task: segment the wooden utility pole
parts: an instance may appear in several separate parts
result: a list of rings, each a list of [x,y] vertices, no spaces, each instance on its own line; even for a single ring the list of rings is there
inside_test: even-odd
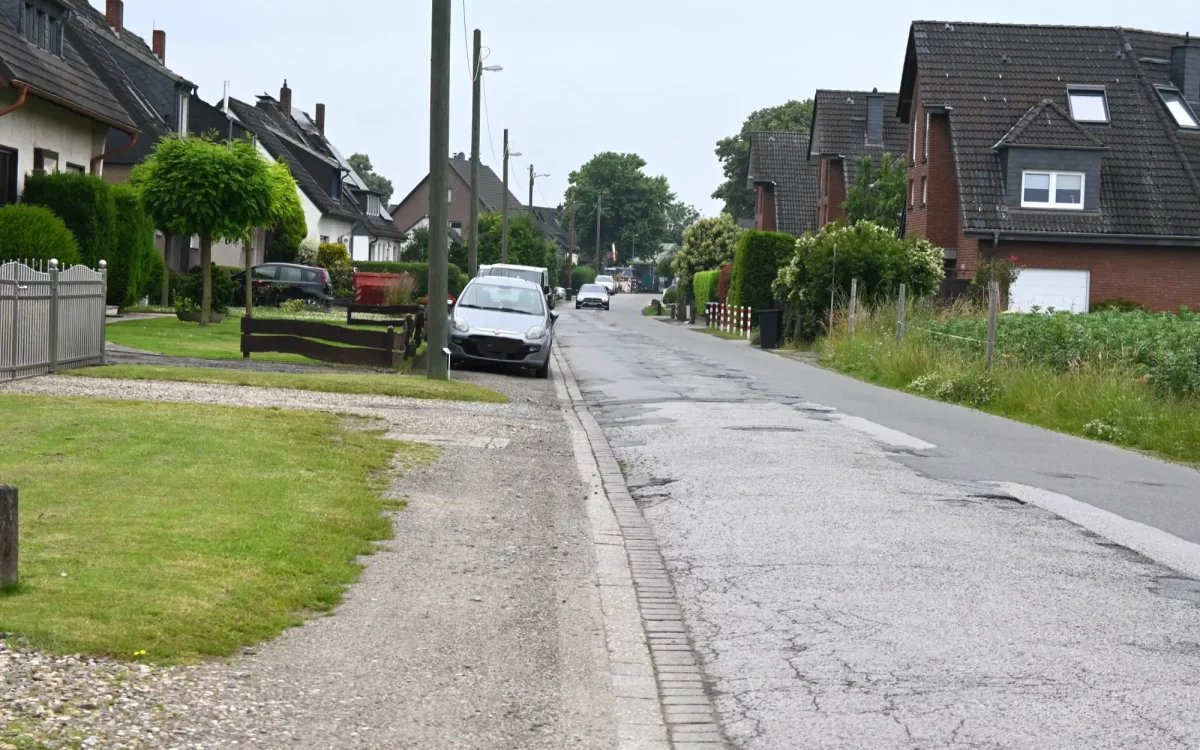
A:
[[[848,322],[849,337],[853,338],[855,334],[857,299],[857,291],[858,281],[855,277],[851,282],[850,302]]]
[[[509,169],[509,130],[505,129],[503,135],[503,185],[502,208],[502,263],[508,264],[508,225]]]
[[[903,341],[906,324],[906,284],[901,284],[899,288],[898,307],[897,342],[900,343]]]
[[[572,187],[570,194],[570,217],[569,240],[567,263],[567,273],[566,286],[570,288],[572,284],[572,269],[575,250],[576,226],[576,210],[575,191]]]
[[[482,49],[481,30],[475,29],[474,34],[473,101],[472,124],[471,179],[471,193],[469,237],[468,274],[471,280],[478,275],[478,237],[479,215],[479,185],[481,125],[480,121],[482,70]]]
[[[603,269],[601,254],[601,227],[602,205],[603,196],[599,195],[597,203],[596,218],[596,270],[597,274],[601,274]]]
[[[17,583],[18,577],[18,488],[8,485],[0,485],[0,589],[6,588]]]
[[[535,168],[533,164],[530,164],[529,169],[529,197],[528,206],[531,210],[534,205],[534,186],[537,176],[535,172]]]
[[[1000,286],[998,281],[993,279],[989,284],[989,317],[987,334],[985,367],[987,374],[991,374],[995,350],[997,322],[1000,298]]]
[[[443,354],[443,349],[448,346],[448,205],[446,179],[449,152],[450,94],[451,0],[432,0],[430,148],[429,239],[428,300],[426,308],[428,352],[427,359],[427,376],[432,379],[446,379],[449,375],[447,358]]]

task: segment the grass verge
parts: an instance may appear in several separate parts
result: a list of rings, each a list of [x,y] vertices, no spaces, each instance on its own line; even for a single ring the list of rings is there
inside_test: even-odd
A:
[[[990,378],[984,373],[983,352],[941,344],[930,334],[912,330],[898,345],[892,320],[868,321],[853,340],[840,333],[822,344],[821,362],[839,371],[873,383],[963,405],[1068,434],[1109,442],[1178,462],[1200,466],[1200,399],[1161,395],[1135,371],[1117,364],[1082,363],[1066,372],[999,353]]]
[[[691,330],[728,340],[732,340],[749,341],[744,331],[740,332],[731,332],[722,330],[715,328],[692,328]]]
[[[163,662],[190,661],[202,656],[227,655],[301,623],[307,613],[331,610],[361,569],[356,557],[373,552],[375,541],[390,537],[391,527],[380,492],[398,449],[404,466],[433,460],[433,449],[386,440],[376,431],[332,414],[282,410],[0,394],[0,410],[5,414],[9,437],[0,444],[0,476],[21,488],[21,586],[0,598],[0,630],[16,633],[40,648],[61,653],[86,653]]]
[[[347,372],[343,373],[283,373],[200,367],[181,367],[150,365],[110,365],[65,371],[61,374],[86,377],[219,384],[337,393],[492,403],[507,403],[507,397],[493,389],[459,380],[430,380],[421,376]]]
[[[221,322],[207,326],[181,321],[173,317],[131,320],[111,323],[106,327],[107,340],[113,343],[163,355],[205,358],[242,358],[240,318],[231,315]],[[277,353],[253,354],[255,359],[274,361],[309,362],[313,360],[297,355]]]

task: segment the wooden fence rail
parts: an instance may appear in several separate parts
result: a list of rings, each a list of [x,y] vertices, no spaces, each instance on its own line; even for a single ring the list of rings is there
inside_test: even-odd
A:
[[[394,326],[389,326],[386,332],[378,331],[356,330],[334,324],[297,320],[252,318],[244,317],[241,324],[241,346],[244,357],[249,358],[252,353],[274,352],[295,354],[330,363],[393,368],[409,350],[416,324],[406,324],[402,333],[397,334]],[[410,349],[415,353],[415,346]]]

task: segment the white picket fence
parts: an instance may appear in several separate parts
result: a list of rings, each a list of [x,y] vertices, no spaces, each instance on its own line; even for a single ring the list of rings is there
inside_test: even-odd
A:
[[[751,339],[752,321],[752,309],[748,306],[733,306],[717,302],[708,302],[707,307],[708,326],[726,332],[744,333],[747,339]]]
[[[102,260],[98,272],[79,264],[61,272],[53,260],[48,263],[6,262],[0,265],[0,381],[31,377],[70,368],[104,363],[107,274],[106,264]]]

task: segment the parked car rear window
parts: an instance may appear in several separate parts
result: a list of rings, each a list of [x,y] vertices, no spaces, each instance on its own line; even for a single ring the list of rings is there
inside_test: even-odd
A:
[[[301,269],[303,281],[307,283],[316,283],[323,282],[323,278],[318,270],[309,268]]]

